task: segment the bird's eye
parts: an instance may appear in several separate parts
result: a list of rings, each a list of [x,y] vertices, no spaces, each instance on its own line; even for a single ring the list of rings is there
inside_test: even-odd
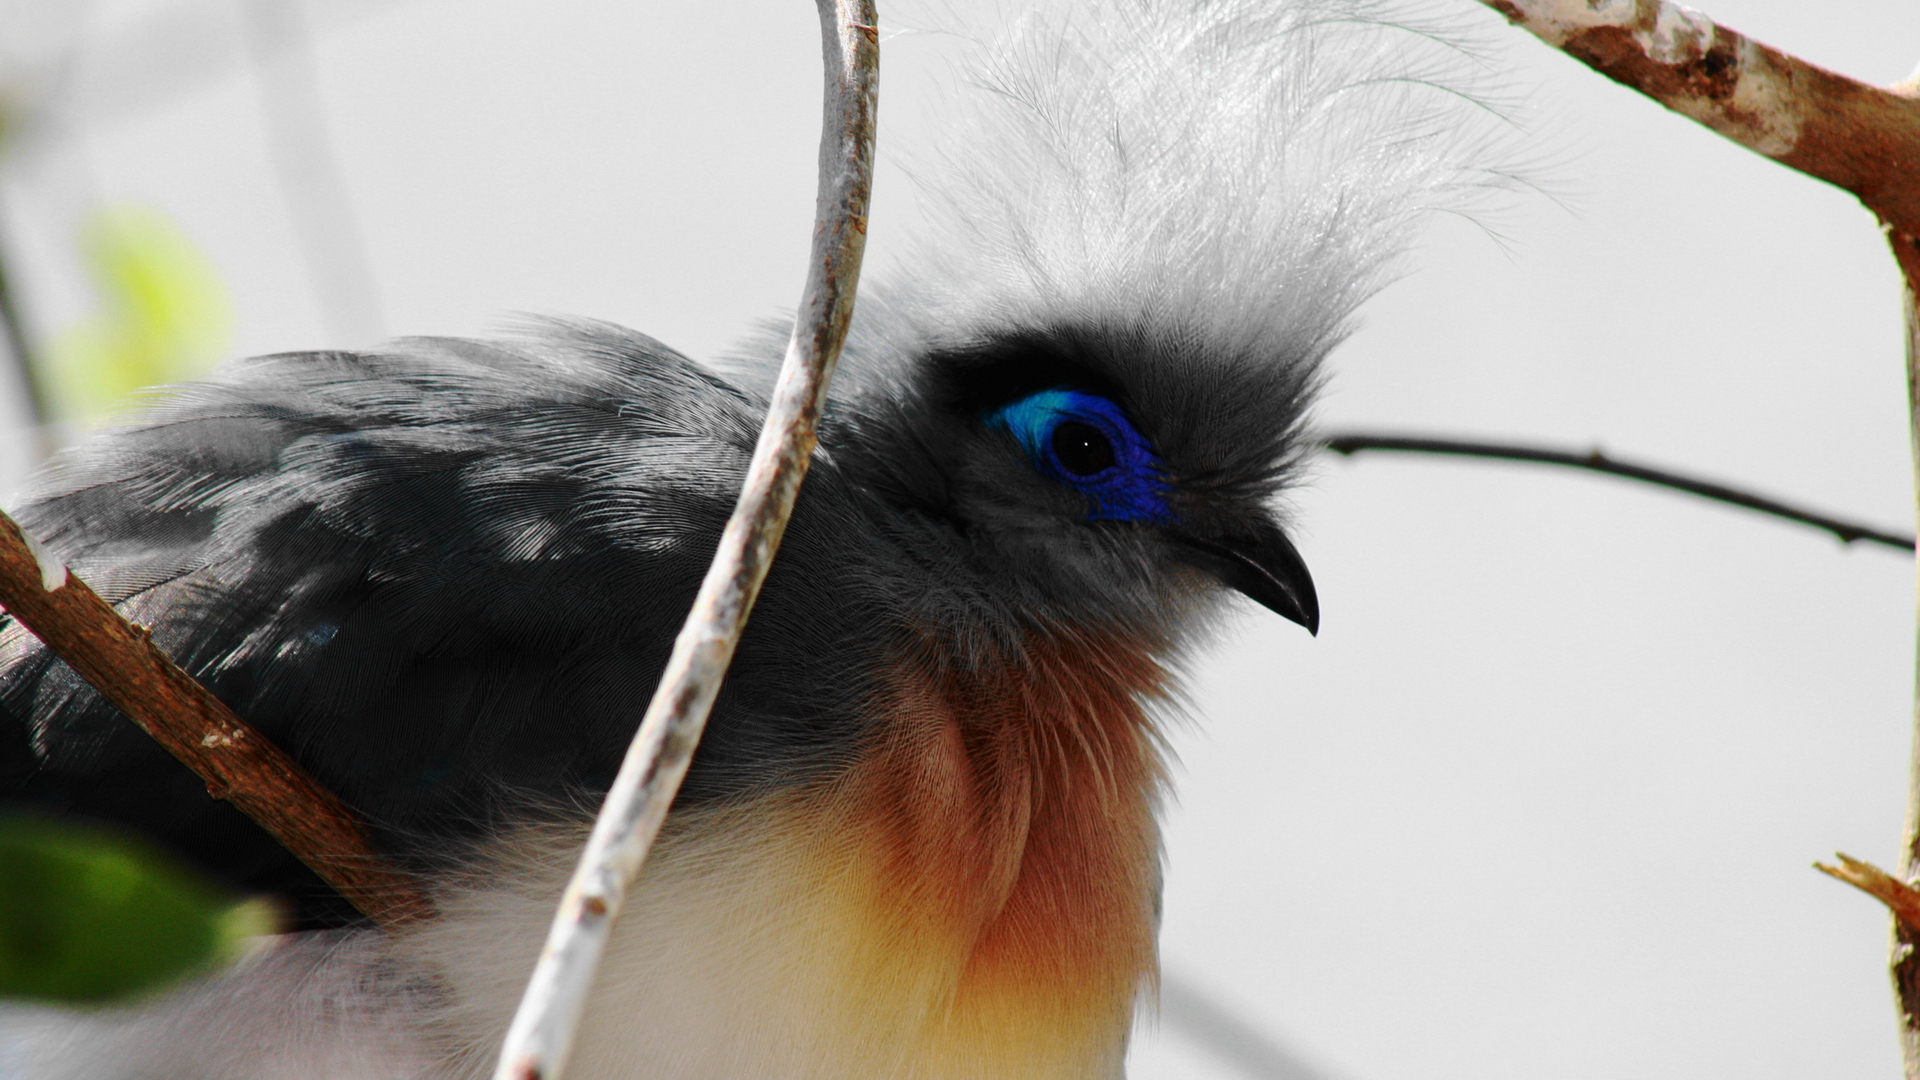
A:
[[[1113,468],[1117,462],[1114,447],[1106,435],[1099,429],[1089,424],[1072,420],[1064,420],[1056,426],[1051,438],[1051,447],[1055,456],[1068,472],[1081,477],[1089,477]]]
[[[983,418],[986,425],[1012,434],[1038,472],[1088,497],[1090,520],[1167,522],[1174,519],[1166,500],[1167,489],[1157,455],[1120,406],[1104,397],[1079,390],[1061,388],[1044,390],[1001,407]]]

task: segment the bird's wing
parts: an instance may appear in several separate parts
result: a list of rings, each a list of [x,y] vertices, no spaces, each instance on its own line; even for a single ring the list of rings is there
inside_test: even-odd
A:
[[[85,446],[21,512],[23,523],[132,620],[153,628],[155,643],[372,820],[383,847],[405,858],[430,861],[491,828],[512,805],[602,788],[616,768],[731,507],[758,424],[759,406],[735,388],[648,338],[609,327],[567,326],[511,344],[416,338],[370,354],[294,354],[247,361],[161,405],[143,421]],[[321,922],[339,902],[253,824],[224,804],[19,627],[0,620],[0,797],[132,824],[239,884],[295,894]],[[756,675],[729,686],[735,740],[806,738],[755,718],[827,707],[805,674],[782,668],[777,647]],[[728,759],[769,761],[722,737],[692,791],[713,794],[761,779],[727,774]]]

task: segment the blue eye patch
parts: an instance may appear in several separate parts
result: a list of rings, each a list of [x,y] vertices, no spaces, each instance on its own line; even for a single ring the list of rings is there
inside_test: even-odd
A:
[[[1116,404],[1098,395],[1067,389],[1044,390],[987,413],[985,423],[990,428],[1011,433],[1039,473],[1088,497],[1094,506],[1087,520],[1170,522],[1174,519],[1167,505],[1159,459]]]

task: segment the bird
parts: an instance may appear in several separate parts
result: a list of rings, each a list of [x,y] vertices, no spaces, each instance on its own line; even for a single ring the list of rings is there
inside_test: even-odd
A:
[[[1284,496],[1307,473],[1314,397],[1361,304],[1399,272],[1422,223],[1497,188],[1437,30],[1380,0],[1114,0],[1035,6],[983,41],[913,174],[920,223],[894,263],[863,283],[809,476],[671,816],[610,944],[570,1067],[569,1077],[1091,1080],[1121,1076],[1134,1018],[1154,986],[1167,726],[1181,712],[1181,672],[1244,598],[1317,633],[1321,607]],[[0,623],[0,799],[134,828],[235,887],[280,897],[294,926],[238,966],[124,1010],[21,1021],[14,1035],[32,1077],[472,1077],[486,1074],[598,799],[612,779],[734,502],[789,327],[769,319],[726,357],[700,362],[636,331],[585,319],[541,319],[490,339],[404,338],[374,347],[239,359],[68,452],[37,480],[16,517],[167,653],[365,816],[380,850],[429,884],[436,918],[381,932],[117,713],[19,626]]]

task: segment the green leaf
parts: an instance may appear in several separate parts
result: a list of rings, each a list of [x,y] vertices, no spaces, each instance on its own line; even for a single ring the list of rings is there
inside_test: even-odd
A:
[[[48,350],[48,380],[64,413],[92,419],[113,410],[138,388],[197,377],[221,357],[230,341],[233,319],[227,293],[212,263],[168,216],[150,207],[126,204],[104,207],[89,215],[81,229],[82,260],[101,303],[95,312],[55,336]]]
[[[142,993],[235,958],[250,936],[272,932],[277,917],[266,901],[238,902],[150,847],[101,829],[38,816],[0,815],[0,996],[95,1004]]]

